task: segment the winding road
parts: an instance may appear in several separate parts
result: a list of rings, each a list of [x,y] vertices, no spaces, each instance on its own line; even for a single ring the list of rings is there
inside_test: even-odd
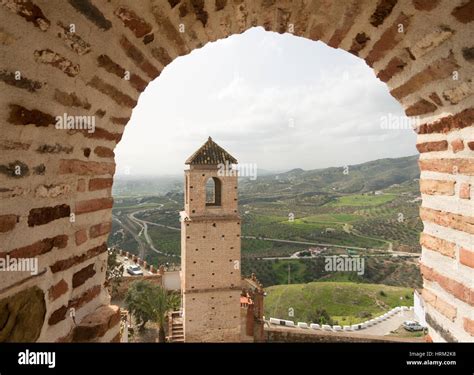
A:
[[[151,238],[148,233],[148,225],[152,225],[159,226],[174,230],[180,230],[180,228],[173,227],[155,223],[140,219],[135,217],[135,215],[150,210],[162,209],[163,205],[164,204],[160,204],[156,207],[151,208],[138,210],[127,214],[127,218],[132,222],[138,225],[141,229],[138,235],[118,218],[113,215],[113,219],[117,222],[134,237],[135,241],[139,244],[139,251],[141,259],[145,259],[146,252],[146,248],[143,243],[140,237],[143,232],[144,237],[150,249],[156,253],[164,256],[171,257],[178,257],[177,255],[168,253],[161,251],[155,247]]]
[[[164,205],[160,204],[156,207],[138,210],[127,214],[127,218],[132,222],[136,224],[141,228],[138,235],[135,234],[133,230],[119,220],[117,217],[113,216],[113,220],[115,220],[125,229],[130,232],[139,245],[140,256],[144,259],[145,257],[146,248],[140,238],[142,233],[150,249],[158,254],[170,257],[178,257],[177,255],[163,252],[155,247],[151,238],[148,233],[148,225],[157,226],[172,230],[179,231],[182,229],[180,228],[152,222],[137,218],[135,215],[151,210],[161,209]],[[384,254],[364,254],[364,256],[377,257],[393,257],[416,258],[420,257],[420,254],[416,253],[403,252],[390,250],[378,249],[372,249],[361,247],[341,245],[326,243],[320,243],[304,241],[288,240],[254,236],[242,236],[243,239],[251,239],[284,243],[304,245],[333,248],[338,248],[354,250],[358,250],[376,252],[381,252]],[[286,257],[267,257],[261,259],[278,259],[282,260],[287,259],[295,259],[295,256],[290,256]]]

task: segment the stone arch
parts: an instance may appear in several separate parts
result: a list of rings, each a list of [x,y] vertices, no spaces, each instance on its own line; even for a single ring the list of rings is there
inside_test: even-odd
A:
[[[388,86],[409,116],[419,116],[417,147],[420,153],[422,205],[420,214],[424,224],[421,267],[424,280],[424,297],[431,337],[437,341],[474,341],[474,231],[473,200],[474,150],[472,82],[474,54],[473,39],[474,0],[353,0],[344,2],[321,0],[191,0],[129,1],[69,0],[62,2],[49,2],[45,0],[2,0],[0,7],[0,83],[2,94],[0,101],[1,131],[0,240],[2,257],[39,257],[39,275],[0,274],[0,301],[33,286],[45,291],[46,313],[39,341],[84,340],[108,341],[118,338],[117,310],[109,306],[109,297],[104,287],[107,236],[111,227],[111,188],[115,167],[113,149],[119,141],[140,93],[174,59],[206,44],[256,26],[280,33],[288,32],[346,50],[363,59]],[[56,116],[64,115],[95,115],[95,131],[55,129]],[[66,313],[75,307],[78,329]]]

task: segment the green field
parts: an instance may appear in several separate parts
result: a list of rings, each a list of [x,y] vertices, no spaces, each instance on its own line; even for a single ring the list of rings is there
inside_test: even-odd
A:
[[[243,254],[242,259],[242,275],[249,275],[255,273],[262,284],[267,287],[284,284],[288,284],[288,274],[290,273],[290,284],[307,283],[318,281],[344,281],[385,284],[390,285],[412,287],[422,287],[422,282],[418,264],[414,261],[408,261],[400,258],[382,257],[365,257],[364,273],[360,276],[355,272],[327,272],[325,269],[325,257],[292,259],[260,259],[250,258]],[[347,251],[340,249],[341,250],[331,252],[331,254],[347,254]]]
[[[329,205],[340,206],[348,206],[367,207],[381,205],[389,202],[393,200],[396,196],[392,194],[374,195],[368,195],[352,194],[354,195],[349,195],[337,198],[337,200],[333,203],[329,203]]]
[[[304,283],[321,280],[369,282],[405,286],[419,286],[421,281],[419,269],[412,260],[390,259],[389,250],[420,253],[419,235],[423,228],[419,215],[419,189],[417,156],[403,158],[378,160],[349,167],[349,174],[344,174],[342,168],[330,168],[306,171],[299,169],[273,175],[258,176],[257,180],[239,179],[239,212],[242,224],[242,273],[248,275],[254,271],[262,283],[266,286],[286,283],[288,263],[292,268],[292,282]],[[123,181],[114,187],[115,200],[113,211],[114,218],[112,234],[109,238],[109,246],[117,246],[134,253],[141,252],[146,260],[157,266],[166,262],[180,263],[180,231],[148,225],[148,231],[155,248],[178,256],[168,257],[153,252],[142,234],[138,236],[140,227],[128,217],[134,211],[136,218],[171,227],[180,228],[179,211],[183,209],[183,182],[180,177],[177,181],[170,179]],[[276,261],[261,258],[286,258],[311,247],[323,249],[323,255],[345,254],[370,255],[374,253],[381,254],[387,258],[367,258],[365,274],[361,277],[347,274],[325,275],[317,259],[296,259]],[[355,247],[351,253],[344,247]]]
[[[317,309],[325,309],[335,324],[345,325],[356,324],[382,314],[397,306],[404,305],[409,306],[413,305],[413,288],[396,287],[378,284],[369,284],[345,282],[315,282],[306,284],[279,285],[266,288],[267,295],[265,299],[265,315],[266,319],[271,317],[311,323]],[[288,316],[291,310],[295,316]]]

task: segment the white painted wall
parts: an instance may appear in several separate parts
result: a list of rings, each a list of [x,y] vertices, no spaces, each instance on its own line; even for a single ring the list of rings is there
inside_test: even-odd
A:
[[[167,290],[175,290],[179,291],[181,288],[181,286],[180,271],[176,270],[178,271],[168,271],[164,273],[163,278],[163,287]]]
[[[425,318],[425,311],[424,302],[421,296],[416,289],[414,292],[414,314],[416,318],[416,319],[421,325],[426,326],[427,326],[427,324]]]

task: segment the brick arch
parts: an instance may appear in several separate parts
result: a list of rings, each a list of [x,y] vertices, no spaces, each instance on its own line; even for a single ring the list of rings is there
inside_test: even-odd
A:
[[[109,297],[104,287],[107,237],[111,226],[111,186],[115,170],[114,151],[141,92],[174,59],[206,44],[256,26],[281,33],[290,31],[299,36],[324,42],[330,46],[348,51],[365,60],[410,116],[419,116],[417,147],[420,152],[422,206],[420,214],[425,226],[421,239],[423,251],[421,265],[424,281],[424,296],[431,337],[437,341],[474,341],[474,208],[472,198],[474,181],[473,82],[473,0],[353,0],[345,2],[322,0],[192,0],[130,1],[68,0],[63,2],[2,0],[0,4],[0,114],[1,118],[0,211],[0,251],[3,257],[38,257],[40,273],[34,276],[18,273],[0,274],[0,302],[37,286],[45,293],[46,311],[38,341],[113,340],[118,332],[118,310],[109,306]],[[55,115],[95,115],[95,132],[55,129]],[[75,307],[77,328],[66,312]]]

